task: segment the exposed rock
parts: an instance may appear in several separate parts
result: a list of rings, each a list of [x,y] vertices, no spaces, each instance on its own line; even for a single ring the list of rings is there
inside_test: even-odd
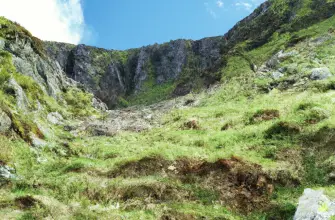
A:
[[[75,85],[75,83],[66,77],[58,63],[54,62],[50,58],[46,57],[41,58],[40,54],[37,54],[32,46],[31,39],[17,38],[16,37],[15,41],[7,41],[5,49],[11,53],[13,58],[13,63],[19,73],[32,77],[40,86],[46,93],[54,97],[59,93],[65,88],[72,85]]]
[[[98,99],[94,97],[93,96],[92,102],[92,106],[97,109],[103,111],[109,110],[108,109],[108,107],[105,103]]]
[[[331,72],[330,71],[327,67],[324,67],[320,68],[315,68],[311,70],[311,72],[310,79],[313,80],[321,80],[326,79],[332,76]]]
[[[18,108],[22,110],[27,111],[29,107],[29,102],[27,97],[24,91],[18,83],[12,78],[11,78],[8,83],[9,84],[7,85],[15,91],[16,103]]]
[[[1,38],[0,39],[0,50],[4,49],[5,45],[5,40]]]
[[[277,72],[274,72],[271,74],[272,78],[276,80],[281,78],[285,75],[283,73],[279,72],[275,71]]]
[[[300,197],[299,202],[296,213],[295,212],[294,220],[328,220],[333,216],[335,216],[335,205],[334,201],[332,201],[324,194],[323,190],[319,190],[305,189],[302,197]]]
[[[290,57],[298,55],[298,53],[297,51],[293,51],[285,53],[283,51],[279,51],[278,53],[271,57],[267,63],[266,62],[266,66],[270,68],[274,68],[278,66],[281,62],[289,58]]]
[[[51,112],[53,113],[49,113],[47,116],[47,120],[51,123],[55,125],[59,125],[63,124],[63,119],[62,115],[61,115],[57,112]]]
[[[37,148],[41,148],[46,146],[47,144],[47,142],[41,139],[34,134],[32,133],[31,132],[30,137],[32,146]]]
[[[0,133],[4,133],[8,131],[11,127],[12,122],[10,118],[9,118],[7,114],[0,109]]]
[[[1,165],[1,162],[0,165],[0,184],[3,180],[7,180],[14,179],[16,178],[15,171],[14,169],[6,165]]]

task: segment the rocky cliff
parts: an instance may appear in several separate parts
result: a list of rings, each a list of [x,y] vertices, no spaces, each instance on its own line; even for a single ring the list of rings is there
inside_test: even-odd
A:
[[[82,84],[112,108],[124,104],[132,104],[134,94],[143,94],[143,101],[145,105],[174,96],[183,95],[213,83],[220,79],[224,73],[217,74],[226,64],[226,57],[236,45],[245,41],[248,50],[261,46],[267,42],[274,32],[282,33],[295,31],[332,16],[335,10],[334,1],[319,0],[309,3],[299,0],[287,0],[285,1],[268,1],[264,3],[246,18],[239,22],[227,33],[223,36],[202,39],[197,41],[187,40],[178,40],[160,45],[157,44],[140,48],[123,51],[107,50],[81,45],[75,46],[62,43],[48,42],[44,43],[47,55],[58,62],[67,76]],[[150,90],[155,90],[156,86],[167,88],[160,92],[160,97],[150,97]],[[251,69],[254,64],[250,63]]]

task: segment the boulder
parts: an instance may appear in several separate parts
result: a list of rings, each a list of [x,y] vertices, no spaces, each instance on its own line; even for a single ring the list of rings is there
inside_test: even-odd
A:
[[[12,122],[10,118],[9,118],[7,114],[0,109],[0,133],[4,133],[8,131],[11,127]]]
[[[279,52],[270,58],[266,64],[266,66],[270,68],[274,68],[278,66],[281,62],[289,58],[290,57],[298,55],[298,53],[297,51],[293,51],[285,53],[283,51],[279,51]]]
[[[6,165],[2,164],[1,165],[1,160],[0,162],[0,185],[3,182],[5,182],[9,180],[14,179],[18,176],[15,175],[15,170],[12,168]]]
[[[296,212],[294,216],[294,220],[327,220],[331,219],[332,216],[335,216],[335,202],[330,200],[324,193],[323,190],[322,190],[305,189],[302,197],[300,197],[298,206]]]
[[[63,119],[62,115],[57,112],[51,112],[53,113],[49,113],[47,116],[47,120],[51,123],[55,125],[59,125],[63,124]]]
[[[276,80],[281,78],[285,75],[284,74],[278,71],[277,71],[275,72],[274,72],[271,74],[272,78]]]
[[[312,69],[310,77],[311,80],[323,80],[328,78],[332,76],[331,72],[330,71],[327,67],[323,67],[321,68],[316,68]]]
[[[94,108],[99,110],[104,111],[108,110],[108,106],[103,102],[99,99],[94,97],[92,100],[92,104]]]
[[[29,108],[29,102],[27,97],[24,91],[20,85],[18,84],[14,78],[11,78],[8,83],[9,88],[13,89],[15,92],[15,94],[17,106],[20,110],[27,111]]]
[[[34,134],[32,133],[31,132],[30,137],[32,144],[32,146],[38,148],[42,148],[46,146],[47,144],[47,142],[41,139]]]

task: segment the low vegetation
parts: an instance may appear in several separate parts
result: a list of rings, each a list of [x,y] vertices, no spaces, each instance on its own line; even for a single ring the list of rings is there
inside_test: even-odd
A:
[[[310,79],[311,69],[325,66],[335,75],[334,63],[335,45],[333,26],[335,22],[335,16],[304,29],[300,23],[310,12],[309,7],[314,1],[304,1],[304,5],[297,15],[297,22],[274,34],[259,47],[250,47],[253,42],[238,43],[224,58],[226,63],[217,72],[222,78],[220,85],[185,97],[185,105],[170,110],[160,119],[151,119],[159,122],[157,127],[141,131],[121,131],[110,136],[87,136],[72,132],[63,125],[51,125],[54,137],[44,137],[33,115],[24,114],[16,109],[15,93],[7,86],[10,79],[15,79],[25,92],[30,104],[37,100],[46,108],[40,113],[44,116],[51,111],[60,112],[68,122],[79,121],[88,115],[92,119],[98,113],[92,107],[92,96],[81,89],[71,88],[63,92],[57,100],[43,94],[42,88],[30,78],[17,73],[11,62],[11,56],[5,52],[0,52],[0,108],[10,116],[15,132],[8,134],[0,134],[0,168],[11,167],[15,177],[0,182],[0,219],[202,219],[292,219],[300,196],[305,188],[324,188],[329,196],[334,197],[334,174],[335,158],[333,154],[335,123],[335,106],[334,78],[330,76],[322,80],[314,81]],[[149,104],[160,101],[170,96],[176,86],[175,82],[157,86],[154,81],[156,72],[152,69],[142,89],[136,96],[119,98],[119,103],[124,107],[136,104]],[[31,148],[30,131],[48,142],[44,147]],[[270,68],[265,66],[281,49],[287,56]],[[96,60],[103,62],[111,56],[117,56],[124,63],[128,54],[115,51]],[[285,1],[278,1],[279,13],[286,13]],[[273,77],[273,72],[280,71],[280,77]],[[37,111],[37,104],[28,107]],[[191,69],[183,76],[190,77]],[[128,108],[129,114],[134,109]],[[321,205],[322,210],[328,208]]]

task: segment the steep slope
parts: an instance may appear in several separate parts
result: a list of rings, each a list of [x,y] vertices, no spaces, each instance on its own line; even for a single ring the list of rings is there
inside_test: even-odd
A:
[[[266,2],[224,36],[194,41],[179,40],[162,45],[155,45],[127,51],[112,51],[85,46],[50,42],[41,42],[20,26],[0,17],[0,219],[288,219],[292,219],[297,207],[298,198],[306,187],[322,187],[330,198],[334,195],[334,161],[333,150],[335,82],[335,30],[334,1],[278,0]],[[122,109],[98,112],[105,107],[88,90],[112,106],[149,103],[193,91],[188,95],[145,106],[140,105]],[[197,89],[213,83],[212,79],[221,79],[220,83],[196,93]],[[317,210],[327,213],[326,204],[316,204]]]
[[[162,45],[155,45],[124,51],[105,50],[82,45],[76,46],[50,42],[45,43],[47,54],[58,62],[67,75],[84,85],[111,108],[137,104],[149,104],[179,95],[184,95],[200,89],[216,82],[223,76],[231,74],[224,71],[218,74],[219,70],[228,65],[227,56],[231,55],[238,44],[243,43],[248,51],[267,43],[274,33],[282,34],[296,31],[330,17],[335,13],[334,1],[320,0],[314,1],[290,0],[272,1],[264,3],[249,16],[241,21],[222,37],[206,38],[198,41],[184,40],[171,41]],[[247,60],[252,70],[253,65],[258,65],[270,57],[263,57],[264,59]]]

